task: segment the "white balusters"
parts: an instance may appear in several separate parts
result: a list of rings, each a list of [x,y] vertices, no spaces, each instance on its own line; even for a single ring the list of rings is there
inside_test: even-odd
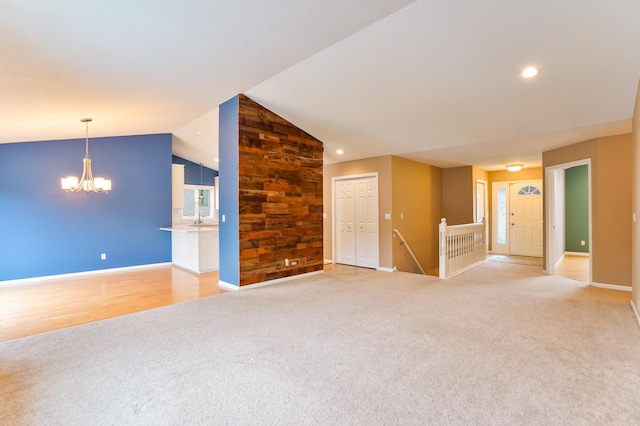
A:
[[[439,277],[445,279],[478,265],[486,260],[486,222],[475,223],[460,225],[448,226],[445,218],[442,218],[439,227],[440,238],[439,239]]]

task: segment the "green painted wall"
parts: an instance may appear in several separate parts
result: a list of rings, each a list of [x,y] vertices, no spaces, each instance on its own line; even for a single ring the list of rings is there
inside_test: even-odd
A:
[[[589,252],[589,234],[588,211],[588,165],[582,165],[565,170],[565,218],[566,223],[565,230],[565,250],[569,252]],[[585,241],[585,246],[581,245],[581,241]]]

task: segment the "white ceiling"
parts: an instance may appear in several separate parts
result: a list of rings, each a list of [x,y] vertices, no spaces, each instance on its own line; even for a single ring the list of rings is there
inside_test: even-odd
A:
[[[640,0],[543,0],[536,2],[505,0],[376,0],[188,0],[45,1],[0,0],[0,143],[83,137],[84,129],[79,118],[93,116],[89,136],[174,133],[174,153],[217,169],[217,105],[242,92],[325,142],[325,162],[332,162],[393,154],[444,167],[471,163],[492,171],[512,162],[539,167],[542,151],[591,138],[631,131],[634,98],[640,75]],[[537,65],[543,70],[537,79],[525,81],[518,74],[525,65]],[[334,153],[337,148],[345,149],[342,157]]]

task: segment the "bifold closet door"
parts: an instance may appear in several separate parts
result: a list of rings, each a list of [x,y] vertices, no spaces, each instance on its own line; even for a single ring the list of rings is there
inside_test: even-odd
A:
[[[338,263],[364,267],[374,268],[378,267],[379,255],[378,209],[378,190],[377,177],[365,177],[356,179],[340,180],[336,182],[336,246]]]

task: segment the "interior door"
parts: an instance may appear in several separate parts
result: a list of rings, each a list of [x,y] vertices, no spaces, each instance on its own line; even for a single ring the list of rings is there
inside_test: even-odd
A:
[[[378,185],[377,176],[366,176],[359,178],[348,178],[336,180],[335,185],[335,210],[336,214],[335,225],[336,229],[335,238],[336,262],[349,265],[375,268],[379,266]]]
[[[358,227],[356,241],[356,255],[357,257],[356,266],[375,268],[377,267],[379,258],[378,251],[378,197],[377,178],[373,177],[358,179],[356,183],[357,187],[357,195],[356,214]]]
[[[510,223],[510,254],[515,255],[542,257],[543,248],[543,225],[542,186],[541,181],[534,181],[530,182],[524,182],[512,183],[510,186],[510,213],[509,217]]]
[[[355,217],[355,207],[354,190],[355,182],[352,180],[341,180],[336,182],[336,245],[336,261],[343,264],[356,265],[356,242],[354,225]]]

